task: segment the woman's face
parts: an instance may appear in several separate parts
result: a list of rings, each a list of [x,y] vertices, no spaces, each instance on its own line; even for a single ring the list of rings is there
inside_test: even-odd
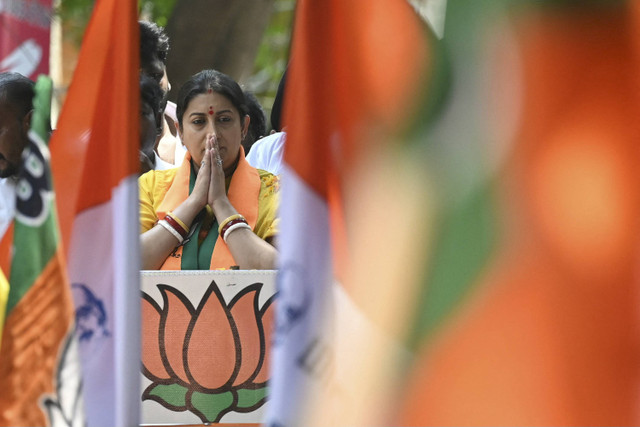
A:
[[[242,139],[248,130],[249,117],[245,115],[243,124],[238,111],[225,96],[214,92],[200,94],[191,99],[182,118],[182,126],[180,130],[180,137],[191,155],[197,171],[205,153],[207,139],[214,134],[217,138],[220,155],[223,161],[223,167],[225,173],[235,166],[238,157]]]

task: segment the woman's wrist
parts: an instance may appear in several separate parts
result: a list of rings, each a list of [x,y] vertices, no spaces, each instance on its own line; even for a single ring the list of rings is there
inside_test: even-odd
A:
[[[225,219],[231,215],[238,213],[237,212],[230,202],[226,195],[223,197],[219,198],[214,201],[211,207],[217,220],[221,221]]]
[[[187,198],[181,205],[186,207],[190,212],[194,212],[196,214],[205,207],[207,203],[206,199],[203,200],[202,197],[197,196],[195,193],[191,193]]]
[[[190,227],[194,219],[197,215],[206,205],[206,203],[199,202],[198,200],[193,198],[190,195],[182,204],[173,210],[173,213],[179,216],[182,221],[188,226]]]

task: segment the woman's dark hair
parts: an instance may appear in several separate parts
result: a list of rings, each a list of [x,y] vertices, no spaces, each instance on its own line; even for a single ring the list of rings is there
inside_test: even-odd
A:
[[[249,115],[249,110],[244,93],[238,84],[230,77],[225,74],[215,70],[203,70],[190,78],[187,82],[182,85],[178,94],[176,106],[176,113],[179,124],[182,126],[182,118],[191,100],[198,95],[206,93],[209,89],[226,97],[238,111],[243,125],[245,116]]]
[[[272,129],[278,132],[282,131],[282,127],[284,127],[281,120],[282,116],[283,103],[285,92],[287,68],[284,72],[279,83],[277,91],[272,107],[271,111],[270,118]]]
[[[245,92],[245,96],[249,111],[250,120],[247,134],[241,143],[247,155],[251,147],[257,140],[267,134],[266,125],[266,118],[263,109],[255,95],[250,92]]]

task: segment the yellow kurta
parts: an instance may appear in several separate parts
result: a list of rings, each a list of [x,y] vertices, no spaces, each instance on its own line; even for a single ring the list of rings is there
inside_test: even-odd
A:
[[[183,164],[180,168],[165,170],[152,170],[142,175],[139,180],[140,217],[141,234],[152,228],[166,213],[163,202],[172,186],[177,185],[176,176],[180,173],[182,177],[178,180],[184,180],[184,176],[190,169],[188,165]],[[263,170],[257,170],[260,186],[257,195],[257,215],[252,229],[256,235],[263,239],[267,239],[276,235],[279,221],[277,217],[279,180],[277,176]],[[185,188],[182,192],[185,199],[188,194],[188,180]],[[239,207],[234,205],[242,215],[248,216]],[[252,168],[247,164],[243,164],[243,168]],[[189,163],[189,155],[184,162]],[[245,162],[243,157],[240,162]],[[185,185],[183,182],[178,185]],[[214,250],[214,257],[217,255]]]

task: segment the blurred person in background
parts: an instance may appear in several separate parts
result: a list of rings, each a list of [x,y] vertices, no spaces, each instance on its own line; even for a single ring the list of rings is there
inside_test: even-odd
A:
[[[163,28],[152,22],[140,20],[139,24],[140,34],[140,61],[141,73],[146,74],[160,84],[166,104],[162,125],[162,133],[157,148],[157,153],[159,157],[168,163],[178,166],[181,161],[182,145],[178,138],[174,123],[175,104],[165,100],[171,88],[166,69],[166,61],[169,49],[169,39]]]
[[[272,129],[271,134],[257,141],[253,144],[252,149],[247,155],[247,161],[256,168],[270,172],[279,176],[282,172],[282,163],[286,138],[286,134],[283,126],[281,122],[281,112],[285,93],[286,75],[286,69],[279,84],[272,108],[270,117]]]
[[[34,93],[34,83],[26,77],[20,74],[12,72],[0,73],[0,237],[4,234],[14,217],[16,197],[15,191],[16,185],[16,176],[21,166],[22,160],[22,153],[29,141],[28,133],[33,109],[32,104]]]
[[[258,100],[253,93],[246,91],[245,94],[249,109],[250,122],[248,132],[246,136],[242,141],[242,145],[245,151],[245,156],[249,153],[251,148],[256,141],[262,138],[266,135],[266,118],[263,110]]]

